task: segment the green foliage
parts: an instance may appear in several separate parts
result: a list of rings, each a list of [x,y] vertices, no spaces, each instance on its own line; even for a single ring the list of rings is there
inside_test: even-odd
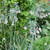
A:
[[[49,4],[50,2],[45,3],[45,0],[40,0],[42,1],[36,0],[1,0],[0,3],[1,1],[0,8],[0,50],[50,50],[50,46],[49,48],[50,44],[50,8]]]

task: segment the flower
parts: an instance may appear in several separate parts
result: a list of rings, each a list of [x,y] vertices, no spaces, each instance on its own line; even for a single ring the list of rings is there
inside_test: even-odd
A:
[[[14,26],[14,20],[11,25]]]
[[[39,13],[38,12],[35,13],[37,17],[38,15],[39,17]]]
[[[9,19],[12,20],[12,16],[10,16]]]
[[[14,9],[10,9],[10,12],[15,12],[15,10]]]
[[[42,17],[47,17],[45,15]]]
[[[0,19],[0,24],[1,22],[1,17]]]
[[[25,39],[28,41],[29,41],[29,39]]]
[[[7,39],[3,38],[2,41],[5,41]]]
[[[18,19],[15,15],[14,18],[15,22],[19,20]]]
[[[39,34],[40,33],[37,29],[37,33]]]
[[[33,34],[36,35],[36,33]]]
[[[31,10],[30,13],[31,15],[35,15],[34,14]]]
[[[42,31],[40,27],[39,28],[40,33]]]
[[[46,16],[48,16],[47,13]]]
[[[20,10],[19,10],[17,11],[16,12],[16,13],[20,13]]]
[[[50,13],[47,14],[50,15]]]
[[[40,15],[40,18],[42,18],[44,17]]]
[[[38,35],[38,39],[39,38],[42,36]]]
[[[47,43],[44,43],[44,45],[47,45]]]
[[[40,18],[45,18],[47,16],[43,14],[44,15],[40,15]]]
[[[15,21],[18,21],[18,18],[16,18]]]
[[[16,21],[18,21],[18,18],[16,18]]]
[[[41,6],[41,4],[36,3],[36,6]]]
[[[8,22],[8,20],[6,18],[4,24],[7,24]]]
[[[24,29],[27,30],[27,27],[25,25]]]
[[[30,30],[32,29],[29,29],[31,35],[32,34],[34,33]]]
[[[43,12],[46,10],[42,9]]]

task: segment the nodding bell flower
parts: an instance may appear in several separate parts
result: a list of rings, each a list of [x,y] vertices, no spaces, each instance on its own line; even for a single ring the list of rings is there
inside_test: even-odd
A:
[[[46,16],[48,16],[47,13]]]
[[[0,19],[0,24],[1,22],[1,17]]]
[[[25,25],[24,29],[27,30],[27,27]]]
[[[10,12],[15,12],[15,10],[14,9],[10,9]]]
[[[33,15],[34,15],[34,12],[30,11],[30,14]]]
[[[29,29],[31,35],[32,34],[34,33],[30,30],[32,29]]]
[[[43,13],[45,10],[46,9],[42,9]]]
[[[47,14],[50,15],[50,13]]]
[[[42,36],[38,35],[38,39],[39,38]]]
[[[7,18],[6,20],[5,18],[4,24],[7,24],[8,22]]]
[[[20,10],[19,10],[17,11],[16,12],[16,13],[20,13]]]
[[[9,19],[12,20],[12,16],[10,16]]]
[[[37,29],[37,33],[39,34],[40,33]]]
[[[14,20],[11,25],[14,26]]]
[[[47,15],[42,15],[44,16],[40,15],[40,18],[45,18],[46,16]]]
[[[44,45],[47,45],[47,43],[44,43]]]
[[[17,17],[15,21],[18,21],[18,19]]]
[[[7,39],[3,38],[2,41],[5,41]]]
[[[36,35],[36,33],[33,34]]]
[[[15,22],[19,21],[18,20],[18,19],[15,15],[14,18]]]
[[[40,27],[39,28],[40,33],[42,31]]]

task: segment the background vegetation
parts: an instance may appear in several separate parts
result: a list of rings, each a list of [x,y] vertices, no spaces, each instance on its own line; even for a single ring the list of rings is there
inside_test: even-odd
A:
[[[0,50],[50,50],[50,1],[46,0],[0,0]]]

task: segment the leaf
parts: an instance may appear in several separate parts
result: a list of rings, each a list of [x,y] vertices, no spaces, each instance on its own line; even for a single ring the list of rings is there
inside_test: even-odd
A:
[[[50,11],[50,6],[46,7],[44,9],[48,11]]]
[[[22,43],[21,48],[21,50],[25,50],[24,49],[26,42],[26,38],[25,38]]]

